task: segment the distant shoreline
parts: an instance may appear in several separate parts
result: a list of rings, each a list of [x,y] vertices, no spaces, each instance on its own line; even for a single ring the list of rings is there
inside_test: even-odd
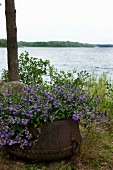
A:
[[[33,42],[19,41],[18,43],[18,47],[60,47],[58,48],[65,47],[71,47],[69,48],[76,47],[74,48],[78,47],[82,48],[80,47],[86,47],[90,48],[95,47],[108,47],[106,48],[111,47],[113,47],[113,44],[96,44],[82,43],[78,42],[64,41],[56,41],[40,42]],[[7,40],[5,39],[0,39],[0,48],[7,47]]]

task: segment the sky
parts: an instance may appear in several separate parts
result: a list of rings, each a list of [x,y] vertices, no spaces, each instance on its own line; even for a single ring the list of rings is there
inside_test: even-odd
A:
[[[17,35],[18,41],[72,41],[76,42],[98,44],[98,43],[109,44],[113,44],[113,0],[31,0],[15,0],[16,13]],[[5,0],[0,0],[1,5],[0,8],[0,38],[6,38],[5,14],[5,3],[4,5]]]

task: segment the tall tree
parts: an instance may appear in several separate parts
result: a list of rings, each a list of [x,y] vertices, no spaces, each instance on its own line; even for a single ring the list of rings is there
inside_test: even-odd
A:
[[[16,18],[16,13],[14,0],[5,0],[5,7],[6,19],[6,23],[7,39],[7,50],[8,66],[8,75],[9,81],[19,81],[19,73],[18,58],[18,54],[17,39],[17,35]]]

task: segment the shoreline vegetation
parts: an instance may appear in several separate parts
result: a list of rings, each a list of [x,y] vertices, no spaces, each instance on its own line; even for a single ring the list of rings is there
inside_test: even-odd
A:
[[[18,47],[92,47],[90,48],[95,47],[113,47],[113,44],[96,44],[82,43],[78,42],[64,41],[55,41],[39,42],[33,42],[19,41],[18,43]],[[0,47],[7,47],[7,40],[5,39],[0,39]]]

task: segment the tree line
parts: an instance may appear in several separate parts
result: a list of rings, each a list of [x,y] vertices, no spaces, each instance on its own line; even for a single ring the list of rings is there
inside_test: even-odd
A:
[[[95,46],[90,44],[84,43],[75,42],[65,41],[55,41],[41,42],[31,42],[19,41],[18,43],[18,47],[92,47]],[[0,47],[7,47],[7,40],[5,39],[0,39]]]
[[[77,42],[65,41],[56,41],[40,42],[31,42],[19,41],[18,43],[18,47],[96,47],[94,46],[101,47],[113,47],[113,45],[111,44],[97,44],[93,45],[95,44],[81,43]],[[0,39],[0,47],[7,47],[7,40],[5,39]]]
[[[75,42],[65,41],[55,41],[41,42],[25,42],[22,41],[18,42],[18,44],[21,48],[21,46],[34,47],[92,47],[92,45],[84,43]]]

